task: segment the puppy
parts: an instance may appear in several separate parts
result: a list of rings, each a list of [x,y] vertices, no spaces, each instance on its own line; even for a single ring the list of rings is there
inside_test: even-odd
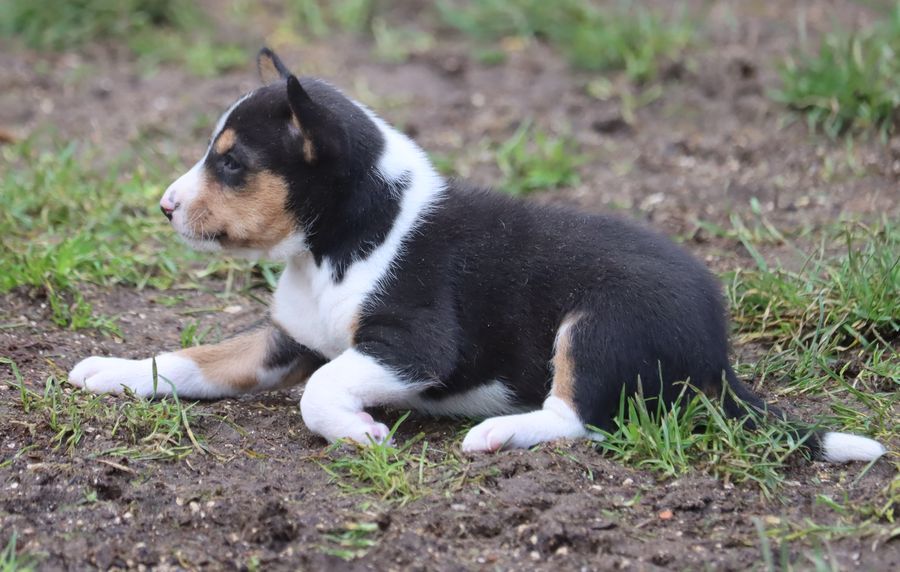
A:
[[[117,392],[126,387],[141,397],[175,392],[183,398],[212,399],[306,383],[300,404],[304,424],[329,441],[348,438],[363,444],[387,438],[388,428],[365,411],[374,406],[408,408],[429,414],[484,419],[466,435],[461,448],[469,452],[528,447],[554,439],[590,437],[586,425],[611,431],[622,392],[676,400],[688,379],[692,388],[721,399],[727,415],[740,418],[753,409],[780,416],[737,379],[728,359],[727,321],[717,281],[699,261],[665,238],[626,220],[531,204],[443,179],[416,144],[369,110],[319,79],[295,77],[272,51],[263,48],[257,61],[265,85],[238,99],[219,119],[204,157],[165,191],[160,208],[182,239],[197,249],[282,260],[286,265],[274,294],[268,326],[215,345],[201,346],[155,356],[159,383],[154,383],[152,361],[91,357],[74,366],[69,381],[94,392]],[[799,429],[816,457],[834,462],[875,459],[885,451],[879,443],[864,437]]]

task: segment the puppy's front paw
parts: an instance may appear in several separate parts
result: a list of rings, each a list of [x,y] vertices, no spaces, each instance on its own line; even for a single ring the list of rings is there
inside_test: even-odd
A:
[[[144,397],[150,397],[153,393],[152,361],[148,359],[142,360],[131,360],[119,358],[92,356],[81,361],[69,372],[69,383],[95,393],[122,393],[126,387],[131,390],[137,395]]]
[[[356,414],[358,422],[348,429],[346,437],[358,443],[366,445],[371,445],[373,440],[376,443],[383,443],[390,444],[388,438],[390,431],[385,424],[375,421],[371,415],[363,411]]]
[[[328,414],[322,414],[319,410],[313,416],[307,408],[303,416],[304,422],[311,431],[322,436],[328,441],[332,443],[343,439],[350,440],[362,445],[370,445],[374,442],[390,444],[389,437],[390,430],[387,426],[374,420],[366,411],[352,412],[332,412]]]

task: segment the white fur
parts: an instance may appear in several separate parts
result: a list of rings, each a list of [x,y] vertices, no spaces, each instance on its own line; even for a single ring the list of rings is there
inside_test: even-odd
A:
[[[365,407],[403,403],[425,387],[420,384],[412,384],[402,379],[394,372],[380,364],[373,358],[360,353],[353,349],[349,349],[338,357],[320,368],[313,374],[307,383],[300,401],[301,416],[308,429],[332,442],[346,437],[362,444],[368,444],[371,438],[377,441],[383,441],[388,435],[388,428],[383,424],[376,422],[364,411]]]
[[[254,94],[256,90],[252,90],[233,103],[220,117],[215,127],[207,149],[207,155],[213,144],[223,129],[232,112],[243,102]]]
[[[489,418],[470,430],[463,441],[462,448],[463,452],[479,452],[496,451],[502,448],[527,448],[542,442],[566,438],[582,438],[590,436],[576,412],[562,400],[554,396],[550,396],[545,401],[541,410],[520,414]]]
[[[822,455],[824,460],[834,463],[842,463],[852,461],[871,461],[880,457],[886,452],[884,446],[870,438],[839,432],[826,432],[822,439]]]
[[[410,237],[429,210],[439,201],[445,186],[443,179],[436,173],[422,150],[413,142],[376,117],[376,122],[386,142],[383,154],[378,163],[379,172],[387,180],[395,180],[407,172],[412,179],[401,200],[400,211],[386,239],[364,259],[353,261],[338,284],[333,281],[333,264],[326,258],[319,267],[307,252],[289,259],[273,297],[271,312],[274,320],[298,342],[332,359],[349,348],[352,342],[351,327],[367,299],[376,294],[382,280],[389,276],[391,265],[401,253],[404,241]]]
[[[196,199],[203,185],[203,176],[204,164],[214,143],[234,109],[254,92],[250,92],[233,103],[220,117],[214,130],[205,154],[193,167],[171,184],[164,193],[160,204],[174,209],[175,204],[180,204],[180,208],[174,210],[171,223],[180,237],[194,249],[207,252],[218,252],[223,249],[218,242],[197,234],[191,226],[194,221],[186,220],[186,215],[190,210],[191,203]],[[253,253],[252,257],[258,257],[262,253]]]
[[[187,398],[212,399],[236,395],[241,392],[218,380],[209,380],[203,374],[199,366],[191,359],[171,352],[156,356],[157,370],[157,386],[155,394],[153,388],[152,359],[132,360],[120,358],[93,356],[80,361],[69,373],[69,383],[96,393],[122,393],[126,387],[140,397],[172,395],[172,384],[178,396]],[[259,367],[256,372],[257,382],[256,391],[276,388],[296,364],[292,363],[286,366],[271,368]]]
[[[173,209],[171,224],[178,233],[179,237],[193,248],[200,251],[209,252],[217,252],[222,250],[221,244],[198,233],[192,227],[196,221],[187,220],[191,205],[198,195],[203,184],[203,168],[204,158],[199,161],[187,172],[170,185],[161,201],[162,205]],[[175,208],[176,203],[181,206]]]
[[[93,356],[80,361],[69,373],[69,382],[74,385],[96,393],[123,393],[123,388],[127,388],[142,398],[154,396],[152,368],[152,359],[132,360],[117,358]],[[200,369],[194,361],[170,352],[156,357],[158,378],[156,392],[160,396],[172,394],[172,387],[168,382],[174,385],[179,396],[193,398],[216,398],[236,393],[226,387],[215,385],[205,379]]]
[[[292,257],[308,251],[308,247],[305,236],[302,232],[296,231],[269,249],[265,256],[271,260],[280,261],[285,261]]]
[[[483,419],[490,416],[503,415],[520,412],[522,408],[515,406],[512,391],[500,381],[496,380],[463,393],[453,395],[439,399],[427,399],[419,395],[414,395],[401,405],[423,413],[435,416],[452,416],[476,419]]]

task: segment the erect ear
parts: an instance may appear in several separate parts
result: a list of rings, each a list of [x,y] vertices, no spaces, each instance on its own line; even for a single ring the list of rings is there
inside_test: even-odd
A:
[[[305,160],[309,163],[336,158],[340,156],[345,137],[343,127],[330,110],[312,100],[295,76],[289,75],[287,79],[287,96],[294,126],[299,130],[303,137],[302,153]]]
[[[260,51],[257,57],[257,65],[260,78],[263,84],[267,85],[281,79],[285,79],[292,75],[291,73],[281,60],[272,50],[267,47],[263,47]]]

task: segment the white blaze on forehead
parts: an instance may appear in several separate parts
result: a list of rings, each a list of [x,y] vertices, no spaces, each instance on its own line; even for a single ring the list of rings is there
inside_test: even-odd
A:
[[[251,91],[240,98],[231,105],[220,117],[213,131],[207,151],[207,155],[218,137],[224,128],[225,125],[232,112],[243,102],[249,98],[255,92]]]

